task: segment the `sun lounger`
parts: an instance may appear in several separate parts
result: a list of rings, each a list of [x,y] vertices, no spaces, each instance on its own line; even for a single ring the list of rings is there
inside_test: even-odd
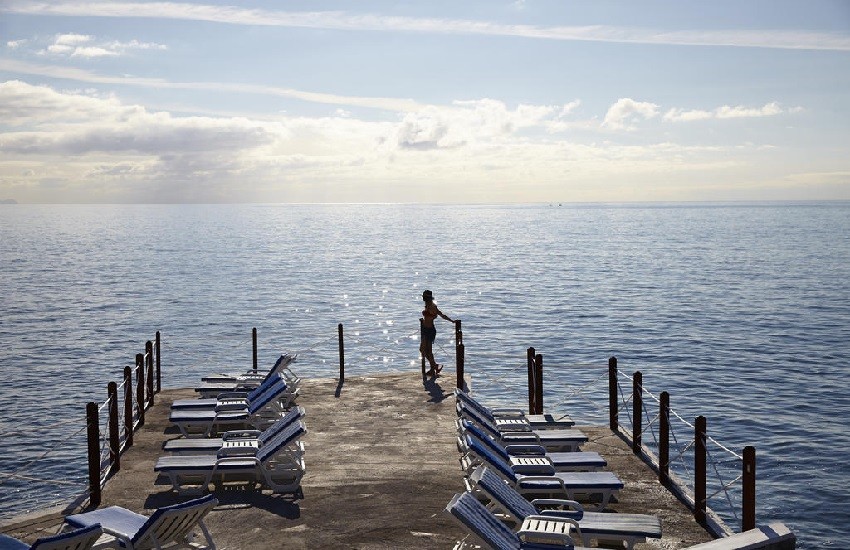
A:
[[[527,498],[563,498],[582,501],[593,505],[593,510],[603,510],[611,500],[624,486],[623,482],[611,472],[555,472],[551,466],[532,464],[513,466],[493,452],[472,435],[466,434],[464,438],[470,453],[476,455],[483,465],[488,466]],[[467,477],[467,484],[471,483]]]
[[[195,436],[208,437],[213,433],[235,429],[264,429],[273,422],[279,420],[286,412],[286,408],[292,405],[290,400],[294,397],[288,393],[288,388],[282,380],[278,380],[259,397],[251,402],[246,409],[233,410],[229,407],[209,410],[179,409],[171,412],[169,419],[181,432],[184,436],[189,437]]]
[[[766,526],[762,526],[726,537],[689,547],[689,550],[746,550],[767,549],[774,550],[790,548],[794,548],[796,541],[796,535],[782,523],[772,523]]]
[[[163,450],[178,455],[207,454],[215,454],[225,449],[230,457],[238,454],[252,455],[291,423],[304,418],[306,413],[303,407],[293,407],[280,418],[263,430],[239,430],[224,432],[220,438],[183,438],[171,439],[164,444]],[[300,441],[298,445],[304,445]]]
[[[509,431],[507,424],[498,426],[473,408],[465,405],[462,401],[457,401],[457,410],[459,417],[464,418],[476,424],[488,433],[493,438],[503,444],[518,444],[527,443],[541,445],[549,452],[570,452],[578,450],[588,440],[586,435],[577,429],[552,429],[533,431],[528,424],[524,430],[521,424],[515,424],[520,431]]]
[[[636,543],[645,542],[647,538],[658,538],[662,536],[661,524],[658,517],[644,514],[629,514],[594,512],[584,512],[580,503],[571,500],[547,499],[529,501],[509,485],[497,474],[488,468],[483,466],[476,469],[469,477],[474,493],[484,496],[489,502],[487,508],[498,515],[502,514],[517,525],[521,525],[528,516],[541,515],[553,518],[563,517],[578,521],[580,530],[574,538],[586,546],[591,546],[591,540],[617,541],[620,548],[624,543],[628,550],[632,549]],[[551,507],[556,506],[563,508],[558,510],[540,509],[543,505]]]
[[[249,391],[255,388],[268,378],[276,374],[282,375],[289,385],[294,389],[298,389],[301,379],[291,370],[290,365],[296,360],[296,356],[285,354],[280,356],[274,366],[267,371],[250,371],[236,375],[221,374],[203,378],[201,385],[194,389],[203,398],[215,397],[222,392],[237,391]]]
[[[9,536],[0,534],[0,550],[89,550],[101,536],[103,532],[100,524],[94,523],[89,526],[38,539],[31,545]]]
[[[174,490],[179,493],[206,492],[212,482],[221,485],[230,482],[246,482],[252,487],[258,486],[270,489],[275,493],[296,493],[300,488],[300,482],[305,470],[303,455],[295,444],[307,431],[302,421],[295,421],[288,426],[259,449],[255,456],[230,456],[212,455],[168,456],[160,457],[155,465],[154,470],[167,476]]]
[[[198,499],[157,509],[150,517],[139,514],[118,506],[114,506],[89,512],[67,516],[64,523],[72,527],[87,527],[99,523],[106,534],[95,548],[121,548],[129,550],[177,548],[195,548],[216,549],[210,533],[203,522],[204,517],[218,504],[218,500],[211,495]],[[190,545],[196,535],[197,528],[201,530],[206,543],[202,546],[196,542]]]
[[[468,548],[488,548],[500,550],[552,550],[563,549],[584,550],[571,544],[571,538],[569,530],[559,535],[553,534],[544,537],[534,532],[530,533],[521,528],[518,533],[513,531],[486,509],[482,503],[477,500],[475,496],[467,492],[455,495],[446,507],[446,512],[452,516],[468,533],[468,537],[454,546],[455,550],[464,550]]]
[[[596,452],[590,451],[558,452],[547,453],[543,446],[532,444],[522,444],[504,445],[490,437],[487,433],[475,424],[461,417],[458,421],[458,449],[462,453],[461,464],[468,474],[477,465],[474,460],[466,459],[469,452],[463,437],[467,432],[479,439],[481,443],[513,466],[518,466],[529,463],[549,465],[556,471],[594,471],[599,470],[607,466],[607,461]]]
[[[480,414],[486,417],[498,426],[499,422],[506,423],[510,422],[511,420],[524,422],[528,424],[531,430],[552,429],[567,429],[573,427],[575,423],[567,414],[557,418],[550,414],[527,414],[520,409],[498,408],[491,408],[486,406],[463,390],[458,387],[455,391],[456,398],[469,406],[478,410]]]
[[[171,406],[171,410],[204,409],[215,409],[224,410],[225,408],[235,410],[247,407],[253,400],[261,398],[264,392],[277,383],[284,383],[287,391],[282,395],[284,400],[290,402],[297,398],[298,391],[290,385],[280,373],[275,373],[262,382],[258,387],[247,392],[232,391],[219,393],[216,397],[175,400]]]

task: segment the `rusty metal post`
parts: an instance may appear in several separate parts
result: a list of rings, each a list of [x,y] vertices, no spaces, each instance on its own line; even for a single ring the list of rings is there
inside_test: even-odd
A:
[[[529,414],[536,414],[536,404],[535,397],[536,393],[534,356],[535,358],[535,348],[529,347],[527,350],[527,370],[528,392]]]
[[[132,370],[130,366],[125,366],[124,371],[124,382],[125,386],[124,395],[124,420],[126,435],[125,447],[131,447],[133,444],[133,402],[132,379]]]
[[[696,521],[702,525],[706,525],[707,490],[706,485],[707,447],[707,441],[706,437],[707,425],[706,419],[703,415],[696,418],[695,427],[694,470],[694,514]]]
[[[98,405],[94,402],[88,402],[86,406],[87,438],[87,445],[89,484],[90,502],[93,507],[99,506],[101,502],[100,469],[99,423],[98,412]]]
[[[146,407],[148,408],[154,404],[154,371],[153,348],[153,343],[147,340],[145,348],[146,352],[145,354],[146,360],[146,380],[147,384],[146,399]]]
[[[156,369],[156,391],[157,393],[161,392],[161,338],[160,331],[156,331],[155,340]]]
[[[109,403],[109,416],[108,421],[109,435],[110,467],[110,473],[120,471],[120,440],[118,416],[118,405],[117,384],[114,382],[109,382],[107,387]]]
[[[536,354],[535,358],[535,414],[543,414],[543,356],[540,354]]]
[[[665,486],[669,485],[669,415],[670,411],[669,396],[669,392],[663,391],[660,396],[659,433],[659,441],[658,445],[659,453],[659,482]]]
[[[742,531],[753,529],[756,527],[756,452],[755,447],[751,446],[744,447],[743,456],[742,487],[742,523],[741,527]]]
[[[632,450],[634,454],[639,454],[641,450],[642,426],[643,417],[642,410],[642,372],[636,371],[633,378],[633,392],[632,437]]]
[[[137,354],[136,357],[137,382],[136,393],[136,403],[138,408],[139,420],[139,426],[143,426],[145,419],[144,394],[145,392],[144,367],[144,354]]]
[[[609,428],[614,432],[618,431],[618,413],[617,368],[617,361],[616,357],[610,357],[608,362],[609,380]]]
[[[344,381],[344,336],[343,325],[341,322],[338,326],[339,352],[339,377],[340,381]]]
[[[464,373],[465,363],[465,348],[464,344],[460,344],[456,346],[457,380],[456,384],[457,388],[463,390],[465,387]]]
[[[258,370],[258,351],[257,334],[257,330],[255,326],[252,330],[252,363],[254,373]]]

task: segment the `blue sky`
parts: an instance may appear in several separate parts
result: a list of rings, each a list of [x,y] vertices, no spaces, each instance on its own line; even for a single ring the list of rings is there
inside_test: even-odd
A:
[[[850,1],[655,1],[293,2],[133,2],[0,0],[0,198],[29,202],[423,202],[427,203],[588,202],[850,199]]]

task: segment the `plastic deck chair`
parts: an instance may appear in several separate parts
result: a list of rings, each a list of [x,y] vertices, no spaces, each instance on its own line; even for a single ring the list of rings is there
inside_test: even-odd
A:
[[[0,534],[0,550],[89,550],[101,536],[103,532],[101,525],[96,522],[85,527],[47,537],[40,538],[30,545],[12,537]]]

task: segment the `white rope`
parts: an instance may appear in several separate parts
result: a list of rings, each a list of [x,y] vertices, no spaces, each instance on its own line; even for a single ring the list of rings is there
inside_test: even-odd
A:
[[[20,468],[11,473],[4,473],[0,474],[0,486],[11,476],[16,476],[30,468],[34,464],[47,456],[60,445],[64,444],[68,440],[77,435],[89,426],[86,425],[72,433],[66,438],[60,441],[59,441],[39,456],[30,461]]]

